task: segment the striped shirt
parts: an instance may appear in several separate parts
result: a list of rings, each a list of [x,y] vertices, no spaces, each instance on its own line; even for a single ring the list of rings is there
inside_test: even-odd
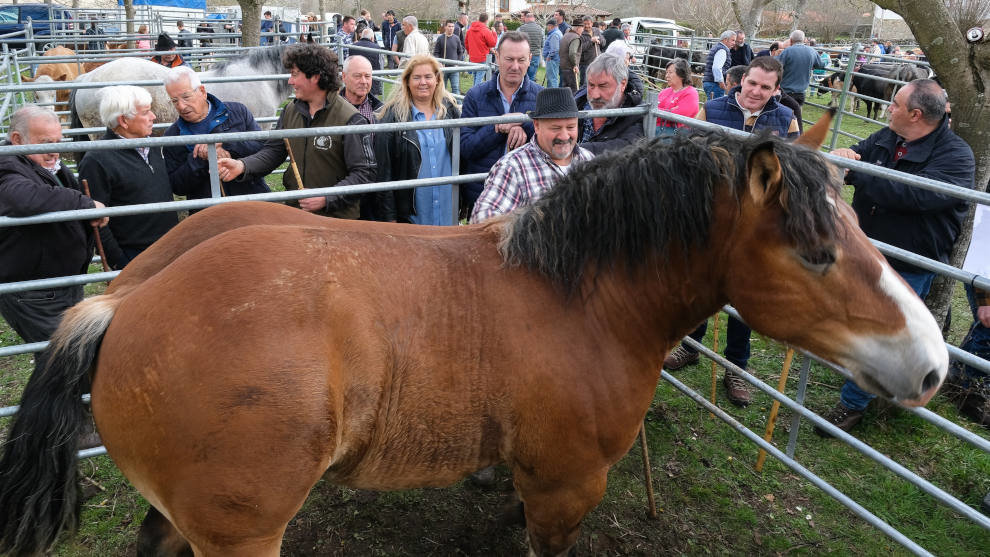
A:
[[[538,198],[546,191],[575,164],[582,161],[590,160],[594,155],[585,148],[575,145],[570,165],[563,167],[556,164],[551,158],[537,143],[535,134],[532,139],[524,145],[508,153],[498,160],[492,168],[485,182],[484,188],[474,206],[471,218],[471,223],[477,223],[494,216],[507,213],[521,206],[529,204]]]

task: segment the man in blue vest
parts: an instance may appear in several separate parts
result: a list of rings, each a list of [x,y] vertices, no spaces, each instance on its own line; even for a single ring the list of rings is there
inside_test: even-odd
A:
[[[703,88],[708,101],[724,96],[726,88],[724,75],[731,65],[731,48],[735,46],[736,32],[728,29],[721,34],[719,43],[716,43],[708,53],[703,80]]]
[[[741,85],[731,88],[726,95],[706,103],[696,118],[732,128],[751,132],[766,129],[782,137],[793,137],[797,135],[798,128],[791,109],[779,104],[774,96],[778,91],[782,73],[781,65],[776,59],[769,57],[759,57],[754,59],[744,74]],[[744,370],[750,356],[750,328],[737,319],[730,317],[727,324],[725,358]],[[750,389],[740,375],[727,370],[723,379],[728,400],[738,406],[747,406],[751,399]],[[698,352],[682,343],[673,349],[664,362],[664,368],[671,372],[699,361]],[[705,336],[707,321],[689,335],[699,342]]]

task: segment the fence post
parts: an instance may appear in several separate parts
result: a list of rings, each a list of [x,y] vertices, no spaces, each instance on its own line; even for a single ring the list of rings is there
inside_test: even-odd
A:
[[[460,128],[455,126],[452,130],[451,165],[451,176],[460,176],[460,167],[459,163],[460,155]],[[459,223],[459,192],[460,184],[452,184],[452,225],[457,226]]]
[[[648,109],[644,117],[643,125],[644,127],[644,134],[646,138],[651,138],[655,137],[657,128],[656,121],[657,116],[653,113],[658,105],[658,100],[659,92],[651,90],[647,93],[646,105]]]
[[[207,143],[208,155],[208,162],[211,190],[211,197],[216,198],[221,198],[221,188],[218,173],[218,157],[215,143]]]
[[[839,134],[843,115],[850,88],[851,88],[856,59],[859,51],[859,43],[854,43],[850,50],[849,56],[842,89],[839,100],[839,109],[833,125],[832,136],[829,146],[830,151],[835,150]]]

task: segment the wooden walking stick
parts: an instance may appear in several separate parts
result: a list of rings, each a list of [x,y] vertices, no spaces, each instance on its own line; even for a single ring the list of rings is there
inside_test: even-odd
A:
[[[714,359],[711,360],[711,400],[712,404],[716,404],[717,376],[718,365]],[[719,346],[719,314],[718,312],[714,315],[713,332],[713,351],[718,354]],[[710,418],[715,418],[715,413],[710,413]]]
[[[649,517],[656,519],[657,515],[655,499],[652,483],[652,475],[648,451],[645,427],[645,419],[640,430],[640,436],[641,446],[644,468],[645,481],[647,490],[649,509]]]
[[[289,155],[290,161],[290,165],[298,187],[297,186],[298,191],[303,189],[303,184],[302,179],[297,166],[291,146],[288,138],[283,138],[284,143]]]
[[[778,392],[783,392],[786,386],[786,383],[794,354],[793,348],[788,348],[786,353],[780,378],[777,388]],[[766,427],[764,438],[767,442],[771,441],[780,404],[779,400],[774,400]],[[755,468],[757,472],[761,471],[766,458],[766,451],[760,448]]]
[[[92,224],[94,231],[97,249],[100,256],[103,270],[106,272],[112,270],[108,264],[104,248],[100,236],[98,224]],[[84,194],[88,197],[91,197],[90,190],[87,179],[82,179],[81,182],[84,190]]]

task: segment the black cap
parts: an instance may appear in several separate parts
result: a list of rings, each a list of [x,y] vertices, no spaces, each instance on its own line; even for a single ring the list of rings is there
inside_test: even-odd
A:
[[[157,51],[168,51],[176,48],[176,43],[168,34],[163,32],[158,37],[155,49]]]
[[[562,118],[577,118],[579,114],[576,103],[570,88],[566,87],[560,88],[547,88],[540,91],[537,97],[535,110],[531,111],[527,113],[530,118],[534,119],[549,118],[547,119]]]

